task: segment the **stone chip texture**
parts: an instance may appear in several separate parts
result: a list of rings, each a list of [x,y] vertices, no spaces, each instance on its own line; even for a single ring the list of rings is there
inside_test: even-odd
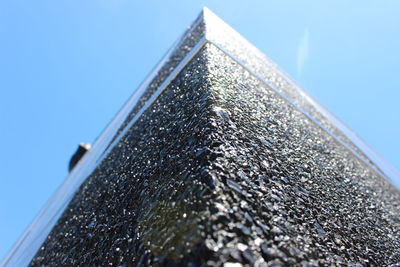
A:
[[[400,192],[292,105],[212,44],[206,44],[129,130],[81,187],[32,261],[31,266],[263,266],[328,266],[339,265],[362,266],[400,265]]]

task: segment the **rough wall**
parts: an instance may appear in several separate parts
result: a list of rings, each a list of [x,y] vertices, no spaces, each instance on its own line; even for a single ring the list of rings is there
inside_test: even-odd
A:
[[[81,265],[222,265],[228,262],[259,266],[276,265],[329,265],[340,264],[384,265],[400,263],[400,192],[393,187],[308,118],[213,45],[207,43],[134,125],[82,186],[33,260],[31,265]]]

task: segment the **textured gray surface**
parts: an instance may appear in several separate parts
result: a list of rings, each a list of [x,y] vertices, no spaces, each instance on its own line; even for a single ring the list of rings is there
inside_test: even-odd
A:
[[[182,36],[172,48],[171,54],[169,55],[164,63],[158,71],[155,76],[150,82],[142,96],[140,98],[138,102],[132,109],[130,113],[116,134],[115,137],[110,143],[111,144],[139,111],[145,104],[152,95],[161,85],[168,77],[173,71],[184,59],[196,45],[204,36],[206,31],[205,28],[205,23],[203,17],[203,11],[199,16],[185,32]]]
[[[203,17],[205,27],[207,34],[207,38],[213,43],[236,58],[234,59],[244,65],[266,82],[273,86],[276,91],[286,96],[294,104],[304,112],[308,114],[323,127],[348,146],[362,158],[369,163],[376,166],[379,169],[375,164],[346,134],[340,128],[347,130],[347,127],[345,126],[307,94],[281,69],[273,62],[232,28],[210,11],[205,10]]]
[[[212,44],[207,44],[144,113],[81,187],[32,262],[32,266],[49,265],[189,265],[221,265],[228,262],[236,262],[248,265],[329,265],[340,264],[385,265],[400,263],[400,193],[382,177],[297,109]]]
[[[275,90],[286,97],[295,105],[314,120],[322,127],[351,149],[361,158],[380,172],[385,175],[387,179],[391,180],[392,171],[385,168],[381,169],[382,166],[367,156],[363,148],[358,147],[357,145],[364,145],[361,140],[335,117],[304,92],[289,76],[274,63],[233,29],[209,10],[205,8],[177,43],[175,48],[168,59],[151,82],[137,104],[133,107],[131,112],[122,125],[118,133],[122,131],[144,104],[174,69],[202,38],[216,45],[223,50],[233,56],[236,61],[245,66],[264,81],[273,86]],[[397,171],[395,175],[400,175]],[[357,141],[356,145],[353,141]]]
[[[200,212],[205,211],[205,194],[210,195],[211,191],[201,179],[208,179],[205,174],[208,161],[203,156],[201,149],[210,145],[210,139],[204,138],[210,132],[207,112],[209,99],[206,87],[206,68],[205,53],[192,60],[192,64],[177,77],[170,86],[145,113],[113,150],[94,173],[84,184],[34,260],[33,265],[45,265],[49,263],[70,265],[115,262],[142,262],[153,259],[145,250],[150,250],[157,256],[169,256],[173,259],[183,254],[200,240],[200,221],[203,217]]]

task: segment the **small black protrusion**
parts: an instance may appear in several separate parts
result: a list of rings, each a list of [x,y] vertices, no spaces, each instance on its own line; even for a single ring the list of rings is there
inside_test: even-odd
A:
[[[89,144],[84,143],[80,143],[78,148],[75,152],[71,158],[69,162],[69,165],[68,169],[70,173],[73,169],[79,161],[84,155],[91,147],[91,145]]]

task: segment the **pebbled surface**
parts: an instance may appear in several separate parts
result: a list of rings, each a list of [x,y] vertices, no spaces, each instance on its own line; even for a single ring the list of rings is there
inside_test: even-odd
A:
[[[32,266],[108,265],[113,266],[149,265],[236,266],[228,263],[237,263],[248,266],[283,266],[357,265],[370,266],[400,264],[400,192],[381,177],[300,112],[211,44],[207,44],[141,117],[81,187],[31,263]]]
[[[222,183],[214,203],[219,209],[218,215],[214,215],[210,230],[223,245],[218,251],[218,263],[233,260],[233,256],[239,254],[241,258],[235,260],[252,265],[265,261],[270,265],[336,265],[341,264],[386,265],[400,263],[400,192],[377,174],[297,110],[216,48],[211,45],[208,51],[210,57],[209,66],[215,115],[211,119],[216,129],[213,133],[213,138],[222,144],[216,150],[222,154],[210,166]],[[232,240],[229,235],[236,234]]]
[[[135,105],[130,112],[130,113],[120,127],[114,137],[110,142],[110,146],[118,136],[143,106],[152,95],[161,85],[173,71],[187,55],[205,35],[205,24],[203,15],[203,11],[199,16],[185,32],[182,36],[178,41],[172,48],[171,52],[165,60],[162,65],[153,78],[149,83]]]
[[[235,57],[235,59],[244,64],[268,83],[274,87],[274,89],[284,95],[326,129],[328,130],[344,143],[356,152],[362,158],[379,169],[379,166],[374,164],[364,153],[362,147],[361,149],[354,144],[351,137],[341,131],[340,128],[345,126],[314,100],[305,93],[304,90],[270,59],[250,43],[237,32],[210,11],[203,15],[206,27],[208,39]],[[331,118],[336,121],[328,119]]]
[[[209,97],[205,79],[207,71],[206,53],[202,52],[185,68],[139,119],[94,172],[85,182],[68,207],[32,262],[31,266],[52,265],[74,266],[79,265],[94,265],[142,264],[152,262],[179,262],[182,256],[190,253],[201,240],[201,220],[209,216],[205,214],[207,198],[211,193],[206,168],[209,162],[203,149],[210,146],[212,140],[206,137],[210,134],[208,117]]]

